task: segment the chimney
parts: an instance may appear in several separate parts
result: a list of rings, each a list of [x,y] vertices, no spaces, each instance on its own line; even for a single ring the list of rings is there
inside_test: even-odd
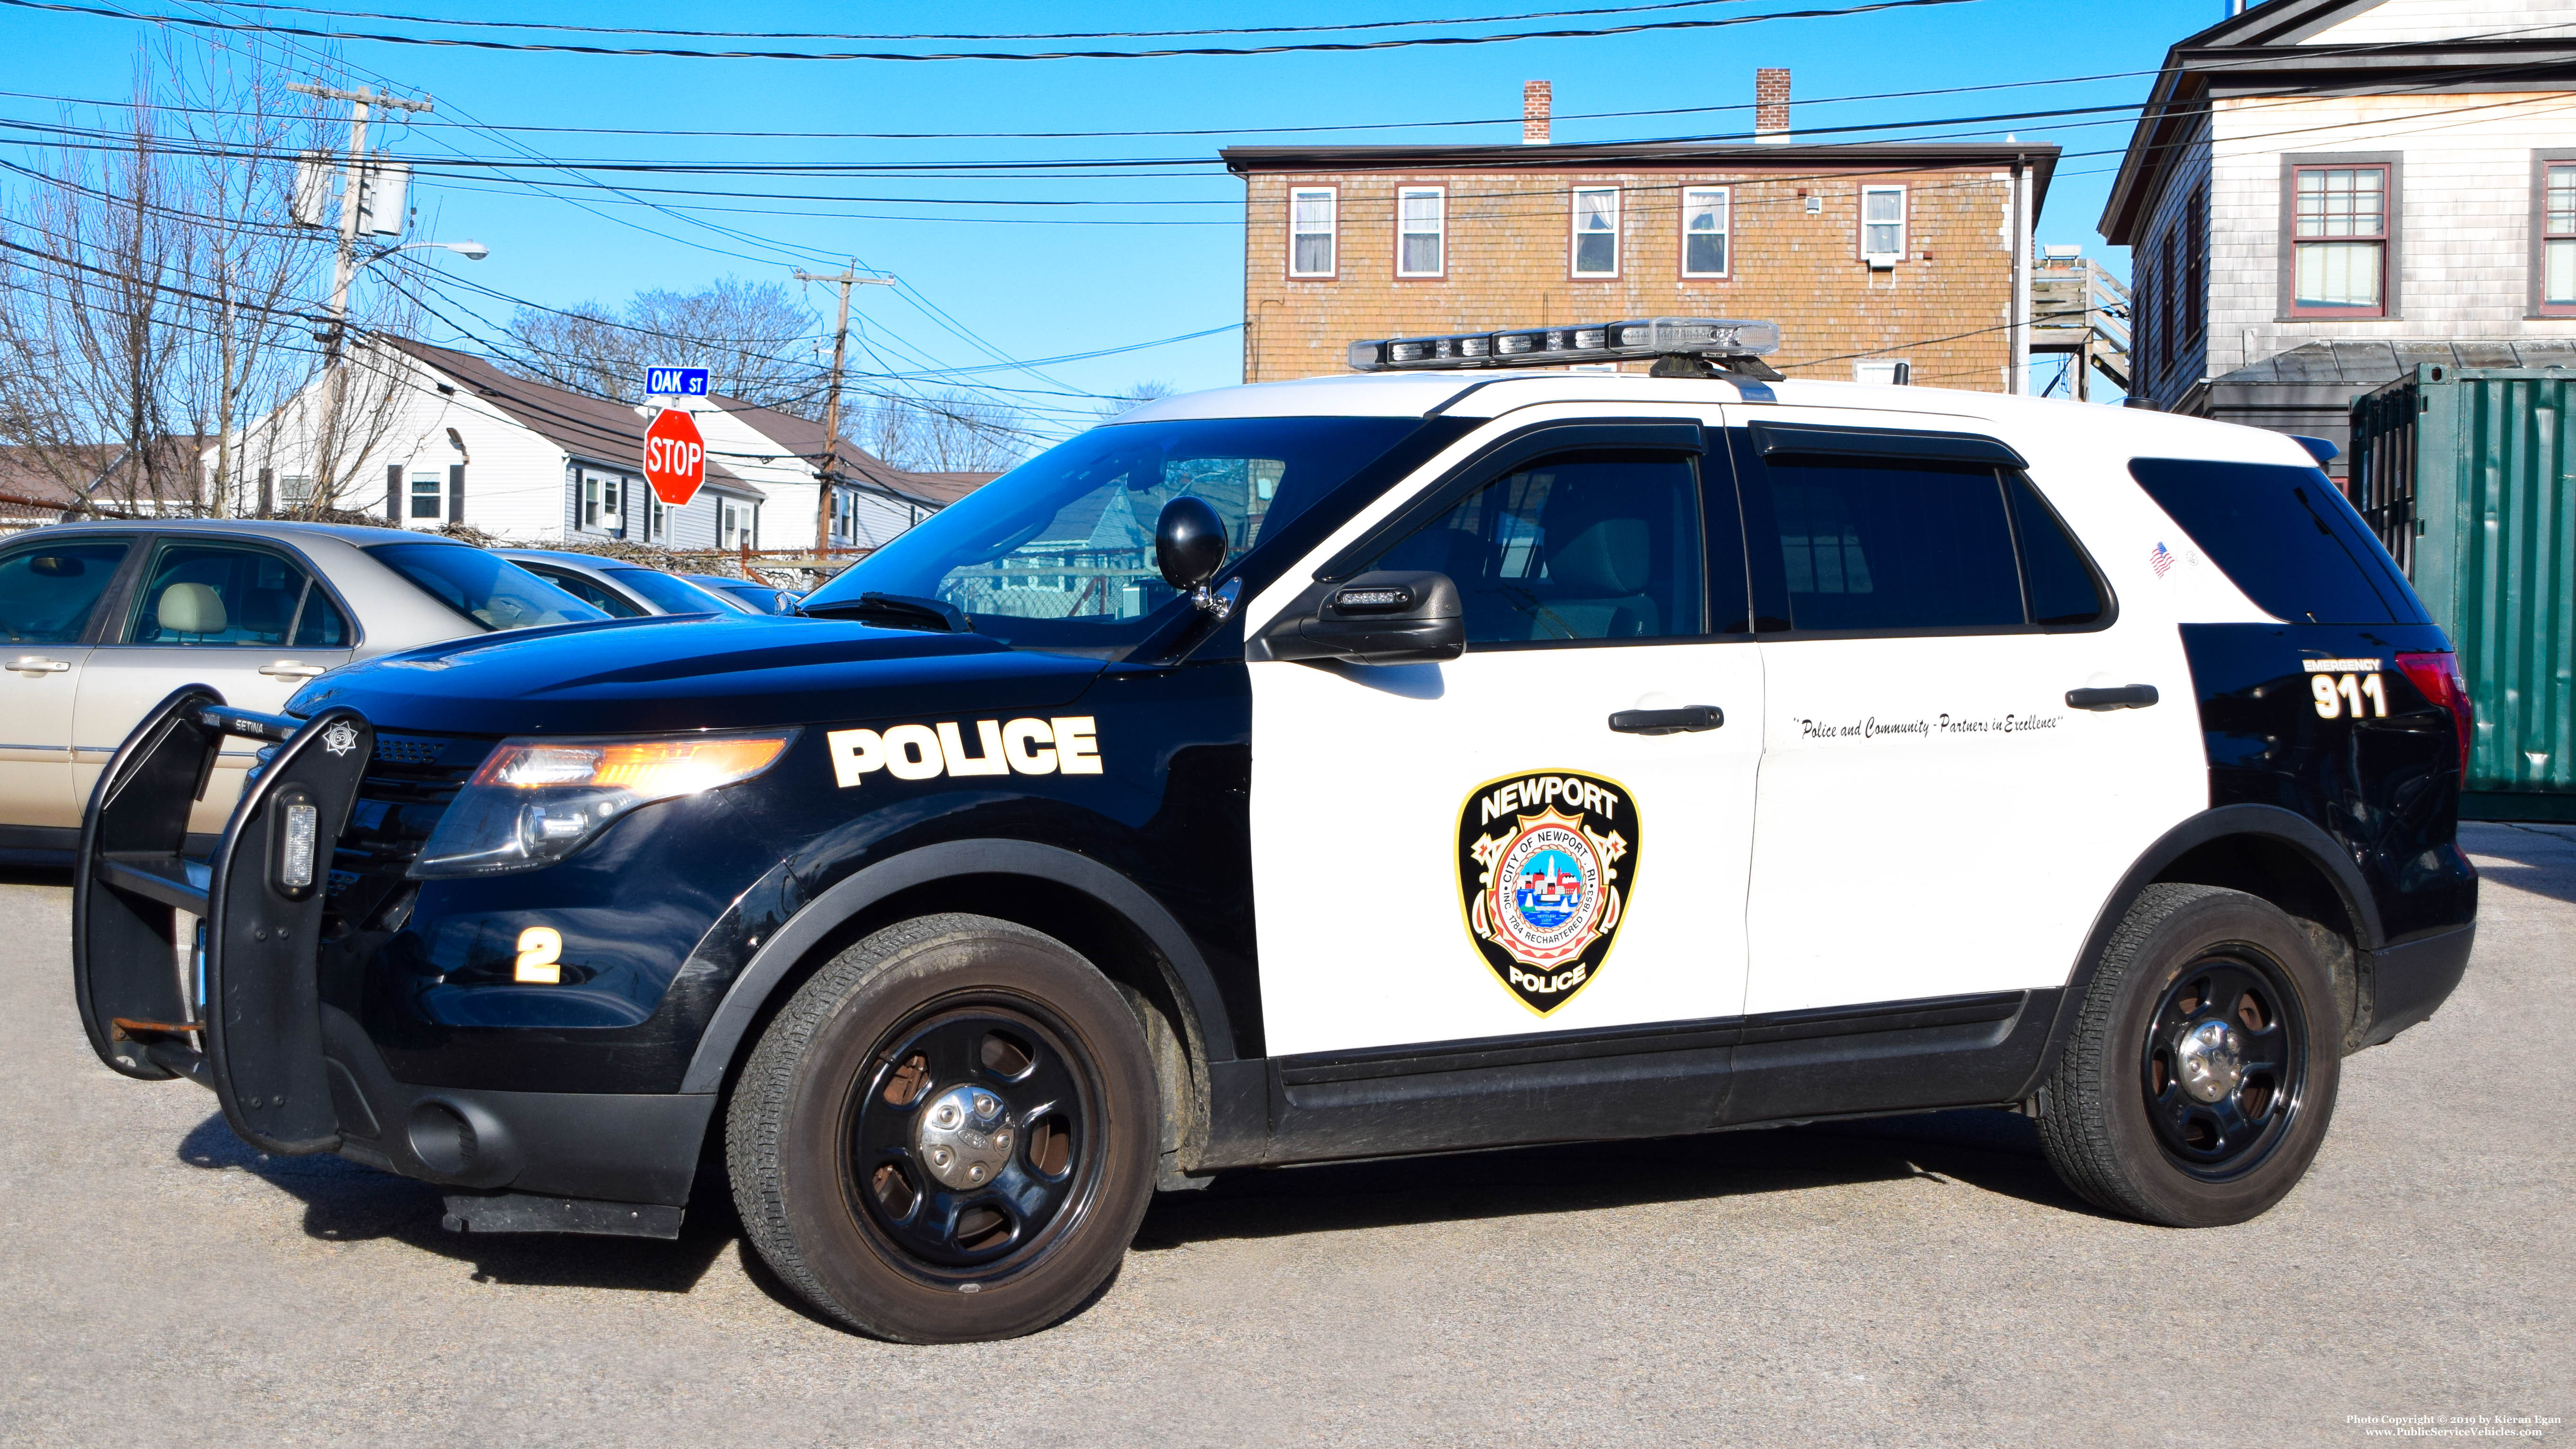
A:
[[[1757,68],[1755,91],[1755,139],[1757,143],[1788,143],[1792,138],[1789,131],[1789,112],[1791,73],[1788,68]]]
[[[1544,145],[1550,143],[1551,82],[1546,80],[1531,80],[1524,83],[1523,110],[1523,139],[1525,144]]]

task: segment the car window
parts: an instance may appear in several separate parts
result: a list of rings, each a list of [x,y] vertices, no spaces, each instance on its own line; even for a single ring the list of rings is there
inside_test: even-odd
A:
[[[1155,564],[1154,537],[1162,508],[1181,495],[1197,496],[1213,508],[1229,532],[1228,565],[1423,426],[1419,418],[1301,418],[1175,420],[1101,426],[1060,444],[933,515],[835,577],[805,601],[807,612],[826,613],[855,604],[868,592],[939,600],[965,612],[975,633],[1023,646],[1109,653],[1128,648],[1160,626],[1163,609],[1182,606]]]
[[[2093,572],[2064,528],[2026,480],[2015,475],[2007,485],[2022,563],[2030,622],[2041,625],[2069,626],[2095,623],[2106,608]]]
[[[2024,624],[2024,606],[2003,490],[1995,469],[1987,466],[1774,455],[1762,460],[1793,628],[1802,631],[1945,629],[2018,626]]]
[[[2428,623],[2423,607],[2375,537],[2326,475],[2314,468],[2193,460],[2140,458],[2130,462],[2132,477],[2259,608],[2290,623]]]
[[[613,617],[640,617],[648,612],[630,599],[578,572],[532,561],[515,561],[531,572]]]
[[[44,543],[0,555],[0,636],[13,643],[78,643],[100,599],[131,545],[125,540],[101,539]]]
[[[141,645],[199,647],[285,647],[294,636],[312,579],[302,567],[276,552],[238,545],[165,542],[158,550],[123,636],[123,642]]]
[[[308,589],[291,642],[292,647],[303,649],[326,649],[351,647],[354,633],[340,610],[317,581]]]
[[[1478,488],[1440,518],[1411,534],[1370,565],[1373,569],[1441,572],[1459,588],[1470,645],[1659,638],[1702,634],[1701,528],[1695,467],[1686,457],[1622,453],[1564,454],[1542,460]]]
[[[611,616],[510,562],[476,548],[456,544],[408,543],[371,547],[369,555],[465,618],[495,630],[603,620]]]
[[[737,613],[746,611],[732,600],[720,598],[672,575],[642,568],[620,568],[609,571],[618,584],[642,596],[670,613]]]

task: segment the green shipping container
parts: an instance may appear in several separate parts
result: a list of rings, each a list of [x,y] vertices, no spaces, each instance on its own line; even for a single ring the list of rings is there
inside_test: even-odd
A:
[[[2475,369],[2423,363],[2413,374],[2353,401],[2348,490],[2454,644],[2475,705],[2476,729],[2462,809],[2464,818],[2576,822],[2576,578],[2576,372],[2565,369]]]

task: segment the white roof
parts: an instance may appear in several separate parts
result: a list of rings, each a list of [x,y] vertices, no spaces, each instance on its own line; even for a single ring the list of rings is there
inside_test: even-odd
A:
[[[1487,419],[1540,403],[1685,404],[1769,403],[1789,407],[1917,414],[1931,424],[2003,431],[2007,437],[2075,430],[2136,455],[2240,457],[2306,465],[2307,454],[2289,438],[2262,430],[2147,410],[1938,388],[1804,380],[1742,385],[1718,380],[1656,378],[1642,374],[1493,369],[1331,376],[1212,389],[1158,400],[1119,416],[1118,424],[1202,418],[1441,415]]]

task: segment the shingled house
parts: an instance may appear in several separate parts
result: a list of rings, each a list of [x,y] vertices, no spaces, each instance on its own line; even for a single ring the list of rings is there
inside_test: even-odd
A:
[[[2269,0],[2173,45],[2133,135],[2099,225],[2109,242],[2132,248],[2134,403],[2344,441],[2348,400],[2429,362],[2512,367],[2576,362],[2576,139],[2566,115],[2576,96],[2576,21],[2562,0]]]

